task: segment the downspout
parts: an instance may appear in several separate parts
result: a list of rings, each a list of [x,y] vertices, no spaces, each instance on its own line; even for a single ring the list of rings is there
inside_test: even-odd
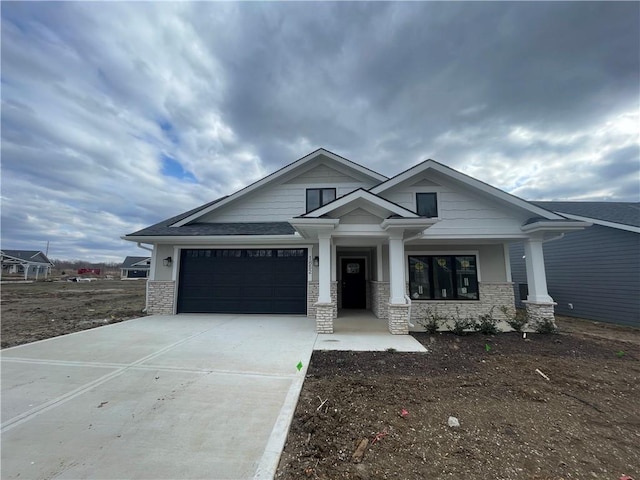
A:
[[[145,308],[143,309],[143,313],[147,313],[148,309],[148,300],[149,296],[148,292],[149,284],[148,278],[145,285]],[[153,252],[153,248],[150,248],[142,245],[141,242],[137,242],[137,246],[142,249],[152,252]]]
[[[412,323],[411,322],[411,310],[412,302],[410,298],[407,294],[405,294],[405,298],[409,306],[408,311],[408,325],[413,328],[416,326]]]
[[[545,243],[550,242],[556,240],[562,239],[565,235],[565,233],[560,233],[560,234],[554,237],[548,238],[550,239],[543,240],[542,244],[543,243]]]

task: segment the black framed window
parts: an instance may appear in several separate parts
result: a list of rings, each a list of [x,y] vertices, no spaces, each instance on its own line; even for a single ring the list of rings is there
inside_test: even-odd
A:
[[[441,255],[421,256],[409,256],[409,285],[410,297],[415,300],[478,300],[479,294],[477,275],[477,260],[475,255]]]
[[[314,188],[312,189],[306,189],[306,212],[309,212],[318,208],[336,199],[336,188]]]
[[[438,217],[437,200],[437,193],[416,193],[416,210],[418,214],[423,217]]]

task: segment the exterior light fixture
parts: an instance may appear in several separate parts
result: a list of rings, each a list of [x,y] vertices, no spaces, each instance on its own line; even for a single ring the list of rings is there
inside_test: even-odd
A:
[[[170,256],[163,259],[163,265],[169,267],[172,265],[172,257]]]
[[[317,267],[319,266],[319,257],[317,256],[316,255],[313,259],[313,265]]]

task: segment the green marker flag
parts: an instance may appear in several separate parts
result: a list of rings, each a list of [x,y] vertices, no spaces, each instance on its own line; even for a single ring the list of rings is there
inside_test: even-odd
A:
[[[303,365],[301,361],[299,361],[299,362],[296,366],[297,370],[300,371],[302,369]]]

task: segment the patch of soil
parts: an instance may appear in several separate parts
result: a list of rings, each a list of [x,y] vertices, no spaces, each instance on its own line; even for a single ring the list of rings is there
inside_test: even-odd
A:
[[[640,347],[637,343],[568,334],[552,335],[529,334],[525,341],[520,334],[502,334],[486,337],[478,334],[461,337],[445,334],[430,335],[416,333],[415,337],[428,348],[428,353],[368,352],[314,352],[276,477],[280,479],[439,479],[443,478],[486,479],[618,479],[623,474],[640,477]],[[363,439],[369,441],[360,463],[351,457]],[[449,416],[458,417],[460,424],[457,428],[448,426]],[[629,328],[626,335],[638,340],[640,332]],[[536,369],[548,376],[547,381]]]
[[[63,282],[59,281],[9,284],[1,284],[1,347],[5,348],[74,332],[138,317],[144,316],[146,280],[137,281],[100,280],[89,282]]]

